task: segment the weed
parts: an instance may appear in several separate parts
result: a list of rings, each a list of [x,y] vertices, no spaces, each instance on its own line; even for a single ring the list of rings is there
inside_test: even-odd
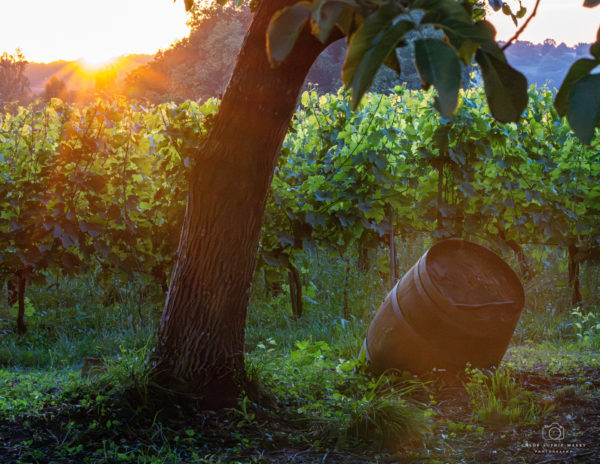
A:
[[[600,349],[600,312],[592,312],[594,311],[585,312],[579,307],[578,307],[569,312],[574,319],[572,324],[575,337],[580,342],[595,349]]]
[[[473,408],[473,416],[476,421],[485,424],[512,424],[516,423],[533,424],[539,418],[550,412],[550,408],[541,406],[530,391],[524,390],[513,377],[507,368],[502,367],[493,372],[487,372],[467,367],[466,372],[468,379],[465,385],[466,390],[470,397]]]
[[[137,396],[142,402],[144,406],[147,402],[147,396],[148,378],[150,370],[149,362],[154,339],[149,336],[146,342],[141,348],[136,349],[132,349],[122,346],[120,354],[116,359],[107,359],[107,380],[112,384],[117,385],[124,390],[133,389]]]
[[[82,384],[81,380],[78,374],[72,371],[45,370],[37,371],[25,371],[21,369],[6,370],[0,368],[0,417],[10,419],[20,415],[34,415],[44,407],[49,405],[54,406],[60,404],[60,395],[56,394],[66,389],[70,390]]]

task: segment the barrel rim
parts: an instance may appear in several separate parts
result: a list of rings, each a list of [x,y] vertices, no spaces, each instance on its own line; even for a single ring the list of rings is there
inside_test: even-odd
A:
[[[471,310],[456,306],[446,298],[439,286],[431,276],[428,267],[430,259],[434,259],[432,256],[441,248],[447,246],[452,242],[459,243],[463,246],[469,247],[473,249],[493,257],[504,274],[512,281],[513,287],[518,295],[518,301],[514,301],[514,311],[520,313],[524,305],[525,296],[523,287],[516,273],[506,261],[496,253],[487,247],[470,241],[458,238],[449,238],[437,242],[427,250],[421,258],[422,263],[419,267],[419,277],[423,279],[427,284],[426,288],[430,296],[436,303],[440,303],[440,307],[446,306],[451,307],[455,310]]]

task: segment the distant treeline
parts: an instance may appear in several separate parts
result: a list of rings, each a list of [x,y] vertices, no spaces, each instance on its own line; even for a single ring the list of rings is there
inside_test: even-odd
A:
[[[588,57],[590,44],[586,43],[580,43],[573,47],[568,47],[565,43],[558,44],[552,39],[547,39],[541,44],[534,44],[530,42],[517,42],[513,44],[505,51],[507,58],[512,65],[525,74],[529,83],[540,86],[546,84],[551,88],[553,87],[558,88],[563,80],[571,64],[578,59],[584,57]]]
[[[190,36],[175,43],[168,49],[157,53],[150,61],[148,56],[133,56],[120,66],[114,66],[101,82],[92,82],[91,90],[99,90],[122,94],[132,98],[158,103],[169,101],[181,102],[189,99],[202,100],[222,94],[228,82],[238,50],[251,17],[250,11],[246,8],[238,8],[228,4],[224,6],[214,5],[207,8],[196,7],[191,16],[190,23],[192,27]],[[547,84],[550,88],[557,87],[574,61],[588,53],[589,44],[579,44],[573,47],[547,39],[542,45],[529,42],[515,42],[505,52],[511,64],[526,75],[529,83],[540,86]],[[308,76],[307,83],[315,83],[324,92],[334,92],[342,85],[340,77],[346,47],[345,42],[339,41],[328,48],[316,62]],[[69,100],[67,92],[75,90],[73,76],[78,76],[80,81],[81,74],[74,71],[74,63],[63,62],[46,64],[31,63],[26,70],[33,87],[43,88],[54,77],[64,82],[61,95],[49,95]],[[387,68],[379,72],[372,90],[385,93],[400,84],[409,89],[420,88],[420,79],[413,63],[412,47],[408,38],[409,46],[401,48],[398,53],[402,69],[401,77]],[[469,73],[477,68],[468,68],[463,74],[463,86],[468,88],[471,84]],[[50,72],[45,72],[46,66]]]

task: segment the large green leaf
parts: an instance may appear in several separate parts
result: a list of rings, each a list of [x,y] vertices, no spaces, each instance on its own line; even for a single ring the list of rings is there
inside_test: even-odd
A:
[[[338,0],[321,0],[313,10],[312,16],[311,29],[312,34],[316,37],[323,43],[325,43],[329,37],[333,28],[338,20],[344,7],[348,3]]]
[[[574,85],[576,81],[588,75],[594,68],[600,64],[599,60],[585,59],[578,59],[570,68],[555,98],[554,105],[558,113],[561,117],[567,115],[569,104],[569,99]]]
[[[499,59],[504,59],[501,50],[496,44],[494,39],[495,35],[495,30],[491,24],[485,21],[480,21],[473,23],[471,16],[462,5],[454,0],[416,0],[414,7],[424,10],[425,14],[421,20],[421,24],[431,24],[438,28],[441,28],[450,42],[457,50],[462,50],[464,41],[471,41],[475,42],[487,52],[494,55]]]
[[[394,71],[399,75],[401,74],[401,64],[397,54],[395,53],[390,53],[384,62],[384,66],[385,65]]]
[[[443,117],[450,118],[456,107],[458,102],[458,92],[460,87],[461,71],[459,59],[455,49],[449,45],[437,39],[421,39],[414,42],[415,50],[415,57],[418,71],[423,81],[434,86],[438,92],[439,96],[439,110]]]
[[[595,43],[592,44],[590,48],[590,52],[592,56],[598,60],[600,60],[600,27],[598,28],[597,34]]]
[[[392,15],[395,9],[384,6],[375,13],[367,18],[357,32],[352,36],[342,72],[342,79],[345,85],[352,89],[352,101],[353,107],[357,106],[361,98],[371,85],[378,70],[385,61],[393,65],[393,60],[388,57],[394,52],[398,44],[408,32],[414,28],[414,23],[400,18],[386,17],[385,11]]]
[[[365,53],[352,81],[352,103],[354,108],[357,106],[365,92],[369,89],[374,79],[377,72],[384,63],[388,63],[393,66],[394,58],[389,56],[395,53],[395,49],[398,44],[407,33],[415,27],[413,22],[402,20],[394,24],[388,29],[382,32],[376,36],[370,49]]]
[[[582,78],[576,81],[572,88],[569,99],[567,118],[570,126],[580,140],[585,144],[589,145],[594,135],[595,130],[600,124],[600,74],[594,74]]]
[[[390,26],[394,20],[396,16],[400,14],[400,10],[394,5],[388,4],[384,4],[374,13],[366,18],[353,35],[348,39],[349,45],[342,71],[342,81],[346,87],[350,87],[357,71],[365,55],[371,47],[375,38]]]
[[[527,91],[527,81],[524,75],[509,65],[509,64],[498,59],[494,56],[480,49],[476,54],[476,59],[481,68],[485,91],[488,103],[492,114],[495,119],[501,122],[513,122],[518,120],[527,105],[528,98]]]
[[[274,67],[280,65],[290,53],[301,31],[309,19],[311,11],[311,3],[304,1],[282,9],[276,12],[271,19],[267,32],[267,50],[270,63]]]

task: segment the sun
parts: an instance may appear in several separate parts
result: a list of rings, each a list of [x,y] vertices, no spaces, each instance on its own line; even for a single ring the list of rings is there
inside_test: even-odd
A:
[[[81,61],[83,65],[91,70],[94,69],[96,70],[104,67],[110,64],[115,59],[115,55],[110,55],[99,53],[95,53],[97,54],[92,54],[81,57]]]
[[[98,78],[105,74],[115,70],[118,66],[118,59],[114,54],[110,54],[100,52],[95,54],[87,54],[79,58],[76,66],[78,75],[88,79],[93,78],[97,79]]]

